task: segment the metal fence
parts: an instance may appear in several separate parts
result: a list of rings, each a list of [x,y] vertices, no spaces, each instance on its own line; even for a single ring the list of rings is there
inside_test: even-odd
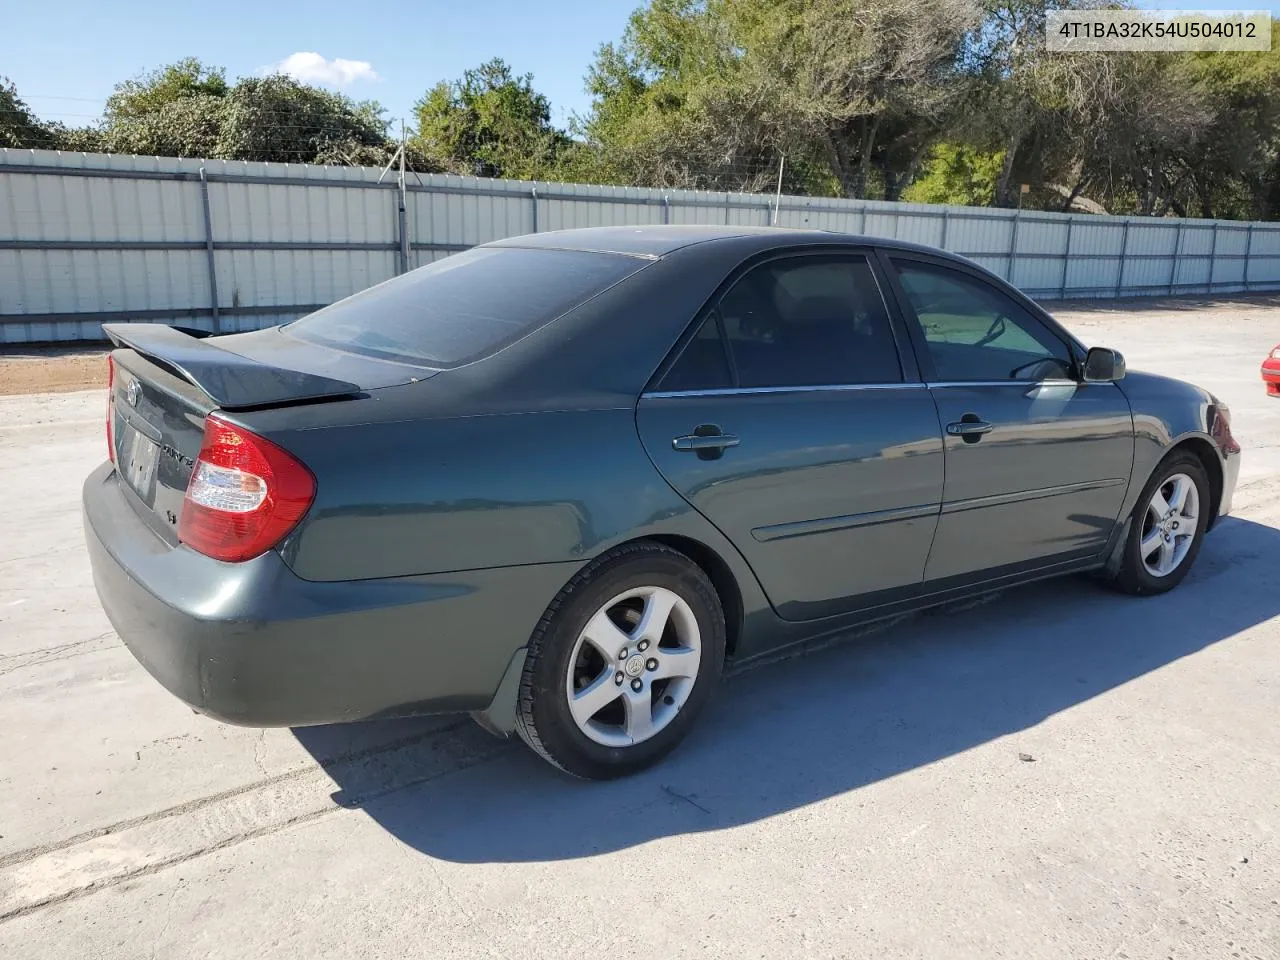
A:
[[[410,174],[404,188],[373,169],[80,154],[0,149],[0,344],[100,339],[103,321],[150,320],[228,332],[285,322],[425,262],[500,237],[572,227],[655,223],[765,225],[817,228],[915,241],[956,251],[986,266],[1041,300],[1280,289],[1280,224],[1081,215],[834,199],[543,183]]]

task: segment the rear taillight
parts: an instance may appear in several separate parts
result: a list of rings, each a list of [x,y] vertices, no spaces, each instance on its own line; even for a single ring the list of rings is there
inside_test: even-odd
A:
[[[212,415],[206,418],[202,446],[191,475],[178,525],[178,538],[193,549],[219,560],[234,562],[251,559],[273,548],[296,526],[311,505],[315,494],[315,479],[309,470],[287,451],[251,432]]]
[[[110,354],[107,357],[108,375],[107,392],[106,435],[110,462],[114,463],[116,458],[114,440],[114,429],[113,425],[114,415],[114,362]]]

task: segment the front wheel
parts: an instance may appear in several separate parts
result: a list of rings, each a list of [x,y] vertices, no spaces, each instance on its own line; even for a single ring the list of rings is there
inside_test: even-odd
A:
[[[1170,456],[1158,466],[1139,499],[1132,516],[1122,563],[1114,581],[1117,587],[1130,594],[1156,594],[1166,592],[1179,584],[1189,571],[1199,551],[1210,516],[1209,482],[1201,461],[1194,454],[1180,452]]]
[[[719,680],[725,649],[725,622],[719,598],[707,575],[683,554],[656,543],[635,543],[595,561],[573,578],[554,600],[531,638],[519,693],[516,729],[529,746],[552,764],[575,776],[605,780],[635,772],[663,757],[683,739]]]

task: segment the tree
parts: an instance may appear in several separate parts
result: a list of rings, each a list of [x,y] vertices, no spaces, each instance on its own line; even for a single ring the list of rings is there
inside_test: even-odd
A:
[[[204,97],[219,98],[225,97],[229,89],[223,68],[206,65],[196,58],[188,57],[117,84],[107,101],[104,116],[108,126],[121,121],[157,114],[173,103],[184,99]]]
[[[275,75],[262,78],[240,79],[224,98],[218,135],[211,155],[226,159],[314,163],[370,148],[383,150],[387,147],[386,122],[382,117],[383,108],[374,101],[355,102],[342,95],[302,84],[290,77]]]
[[[16,87],[7,77],[0,76],[0,147],[8,147],[28,149],[48,149],[56,145],[52,131],[33,114],[27,105],[18,95]]]
[[[768,106],[765,118],[780,129],[792,128],[803,139],[818,145],[846,197],[866,197],[872,171],[877,172],[884,198],[895,200],[914,175],[928,148],[936,141],[964,90],[955,68],[966,33],[978,25],[980,11],[970,0],[936,0],[923,10],[915,0],[785,0],[781,4],[731,5],[746,14],[741,32],[748,40],[752,75]]]
[[[921,176],[905,190],[903,198],[909,202],[974,206],[989,206],[994,203],[997,183],[1004,165],[1004,155],[1000,152],[985,152],[968,145],[945,142],[935,146],[922,168]]]
[[[592,180],[664,187],[745,191],[762,190],[776,175],[783,132],[770,126],[760,111],[764,104],[746,71],[740,36],[735,33],[724,2],[704,3],[697,0],[656,0],[632,15],[621,43],[602,46],[588,75],[588,89],[594,97],[590,115],[575,121],[575,130],[586,143],[580,155],[588,159]],[[787,189],[796,189],[797,163],[789,171]]]
[[[774,173],[779,151],[794,159],[809,191],[867,197],[874,180],[882,196],[896,198],[941,130],[949,107],[958,95],[954,67],[966,31],[976,25],[978,12],[969,0],[938,0],[925,12],[910,0],[655,0],[633,15],[620,44],[602,47],[588,80],[594,104],[580,131],[607,159],[603,166],[640,173],[647,169],[682,186],[761,188]]]
[[[101,127],[101,140],[108,151],[113,153],[184,157],[218,157],[217,145],[225,114],[225,98],[203,94],[194,94],[157,102],[154,109],[146,112],[137,111],[108,115]]]
[[[1197,53],[1177,60],[1170,66],[1184,85],[1196,90],[1213,115],[1201,139],[1184,151],[1190,201],[1199,215],[1267,219],[1280,218],[1280,22],[1273,25],[1272,51]]]
[[[110,152],[187,157],[314,163],[385,163],[390,156],[382,107],[373,102],[355,102],[340,94],[312,87],[284,75],[244,78],[229,86],[225,71],[190,57],[117,85],[107,104],[100,130],[63,131],[64,142],[97,142]]]
[[[532,88],[532,75],[515,76],[504,61],[496,58],[466,72],[458,82],[441,82],[429,90],[414,106],[418,128],[412,142],[416,150],[448,171],[478,176],[539,179],[551,176],[571,143],[565,133],[552,126],[549,100]]]

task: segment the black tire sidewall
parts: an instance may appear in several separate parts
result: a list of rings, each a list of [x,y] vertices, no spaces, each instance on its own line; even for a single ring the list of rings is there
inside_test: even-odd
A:
[[[520,692],[519,713],[532,722],[536,750],[572,775],[604,780],[641,770],[670,752],[684,738],[717,687],[725,652],[725,624],[720,602],[713,586],[701,569],[676,551],[658,547],[613,557],[578,576],[583,582],[566,588],[569,594],[551,616],[540,639],[531,648]],[[609,747],[591,740],[578,727],[570,712],[566,690],[569,661],[578,637],[588,621],[608,600],[635,587],[654,586],[671,590],[688,603],[695,616],[701,636],[699,670],[692,692],[674,719],[650,740],[626,747]]]
[[[1144,488],[1133,510],[1125,551],[1125,558],[1118,579],[1119,585],[1129,593],[1144,595],[1152,595],[1167,592],[1175,587],[1187,576],[1200,550],[1211,513],[1209,480],[1203,465],[1198,457],[1190,453],[1174,453],[1161,462]],[[1173,475],[1180,473],[1186,474],[1196,484],[1201,514],[1191,546],[1180,565],[1171,573],[1163,577],[1156,577],[1147,572],[1140,553],[1143,521],[1150,501],[1155,491]]]

